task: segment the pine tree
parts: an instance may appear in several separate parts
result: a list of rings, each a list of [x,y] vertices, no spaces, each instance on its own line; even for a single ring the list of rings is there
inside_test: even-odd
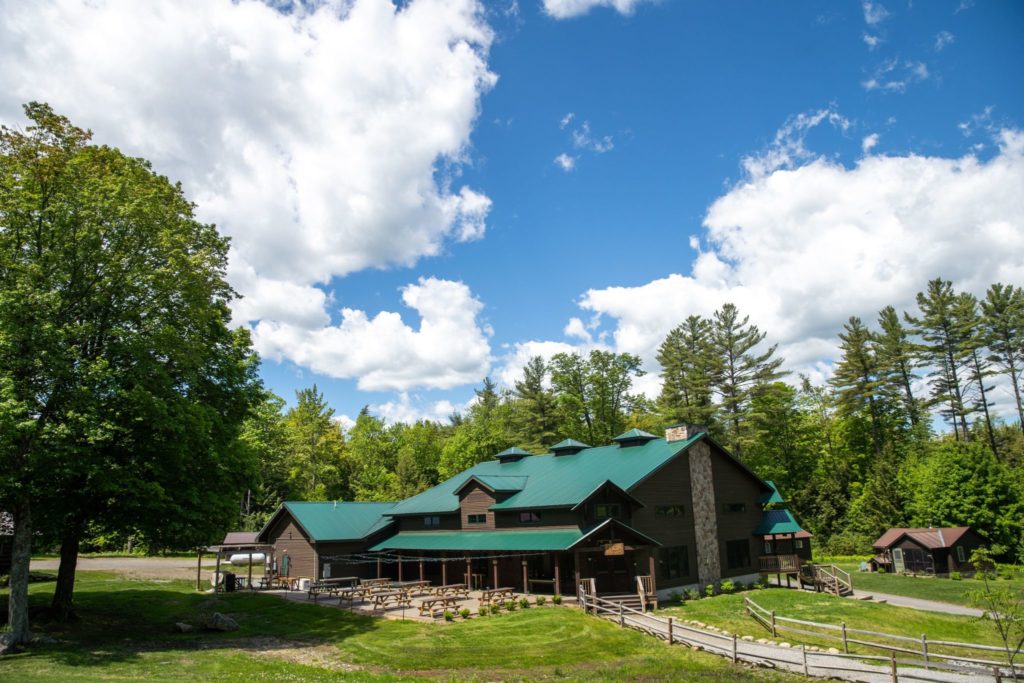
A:
[[[998,454],[990,409],[992,402],[987,398],[992,387],[985,384],[995,373],[984,347],[985,333],[979,312],[977,299],[971,293],[963,293],[957,296],[957,313],[962,328],[969,332],[963,341],[967,359],[967,376],[969,384],[968,392],[972,397],[971,406],[974,411],[982,413],[987,437],[994,454]]]
[[[882,440],[877,394],[882,383],[879,378],[878,368],[873,348],[874,337],[857,316],[852,316],[844,326],[844,332],[840,333],[842,356],[834,367],[834,375],[830,382],[838,391],[838,406],[841,413],[846,416],[856,415],[866,410],[871,424],[872,440],[876,456],[881,456]]]
[[[710,426],[716,410],[712,400],[711,372],[714,364],[711,342],[711,322],[696,315],[692,315],[671,331],[659,348],[657,359],[663,369],[662,374],[663,384],[661,394],[658,400],[658,409],[667,423],[682,422]]]
[[[756,325],[749,324],[749,315],[740,320],[738,309],[732,303],[727,303],[714,314],[711,337],[711,343],[714,354],[713,378],[715,391],[719,394],[721,410],[727,429],[727,440],[732,451],[738,456],[742,453],[743,426],[750,403],[751,393],[756,385],[773,381],[786,374],[778,370],[784,359],[774,357],[777,348],[775,344],[762,353],[755,353],[754,349],[759,346],[766,336]]]
[[[883,389],[900,396],[904,411],[912,427],[917,427],[921,420],[920,404],[913,394],[912,385],[915,378],[914,370],[918,364],[914,352],[914,346],[910,340],[908,332],[903,325],[894,307],[888,306],[879,312],[878,324],[881,330],[873,336],[872,345]]]
[[[983,315],[982,322],[986,336],[986,342],[992,354],[989,359],[1001,372],[1009,377],[1014,395],[1019,420],[1018,427],[1024,432],[1024,405],[1021,394],[1021,376],[1024,371],[1024,290],[1013,285],[1005,286],[997,282],[989,288],[984,299],[981,303]]]
[[[558,423],[557,402],[553,392],[545,386],[548,369],[542,357],[536,355],[524,366],[522,379],[515,381],[513,394],[516,398],[516,419],[519,442],[525,448],[539,450],[556,442]]]
[[[957,297],[949,281],[936,279],[929,282],[926,292],[918,293],[916,298],[921,315],[916,317],[905,314],[906,321],[913,327],[913,332],[923,340],[919,348],[919,361],[935,368],[929,375],[929,384],[931,388],[931,405],[942,405],[940,413],[953,424],[955,436],[966,441],[970,439],[967,419],[970,411],[964,397],[967,357],[966,342],[972,331],[963,328],[963,322],[957,311]]]

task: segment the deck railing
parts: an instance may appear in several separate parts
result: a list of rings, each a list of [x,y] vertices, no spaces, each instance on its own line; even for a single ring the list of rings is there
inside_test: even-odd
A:
[[[801,557],[795,555],[771,555],[759,557],[759,571],[762,573],[795,573],[800,571],[801,563]]]
[[[637,590],[638,594],[641,600],[642,610],[646,612],[648,605],[653,605],[654,610],[658,608],[658,602],[657,593],[655,589],[654,577],[649,575],[636,576]]]

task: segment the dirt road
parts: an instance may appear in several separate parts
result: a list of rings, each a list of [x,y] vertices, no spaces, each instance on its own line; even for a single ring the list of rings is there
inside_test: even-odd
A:
[[[85,557],[78,560],[78,571],[96,570],[116,572],[132,578],[159,579],[196,579],[196,559],[152,557]],[[31,561],[31,570],[57,570],[59,563],[57,558]],[[215,564],[212,557],[206,556],[203,562],[203,578],[208,581]],[[226,569],[242,573],[246,572],[244,567],[237,567],[233,569],[228,564]],[[253,575],[262,575],[262,568],[258,565],[253,567]]]

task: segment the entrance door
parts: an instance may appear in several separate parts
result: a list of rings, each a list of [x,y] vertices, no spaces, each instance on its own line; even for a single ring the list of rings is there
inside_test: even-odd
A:
[[[630,565],[625,556],[600,556],[595,562],[595,576],[597,583],[597,588],[600,593],[623,593],[634,592],[635,588],[631,585],[632,581],[629,570]]]
[[[902,549],[898,548],[893,548],[892,550],[893,568],[895,573],[904,573],[905,569],[903,553]]]

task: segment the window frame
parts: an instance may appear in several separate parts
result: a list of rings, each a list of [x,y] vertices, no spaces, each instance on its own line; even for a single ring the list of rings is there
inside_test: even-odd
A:
[[[467,514],[466,521],[466,525],[483,525],[487,524],[487,513],[481,513],[479,514]]]
[[[750,543],[748,539],[735,539],[726,541],[726,562],[728,570],[751,568],[752,564],[750,549]],[[740,547],[741,543],[744,550],[738,558],[733,551]],[[740,562],[745,559],[745,563]]]
[[[658,505],[655,509],[655,516],[660,517],[681,517],[685,516],[685,505],[679,504],[669,504],[667,505]]]
[[[723,504],[723,512],[726,514],[742,514],[746,512],[746,502],[728,502]]]
[[[441,525],[441,519],[439,515],[425,515],[423,518],[423,524],[425,528],[439,528]]]
[[[595,519],[620,518],[622,513],[622,505],[619,503],[594,503],[594,515]],[[605,509],[605,514],[601,514],[601,508]],[[614,513],[609,512],[614,509]]]

